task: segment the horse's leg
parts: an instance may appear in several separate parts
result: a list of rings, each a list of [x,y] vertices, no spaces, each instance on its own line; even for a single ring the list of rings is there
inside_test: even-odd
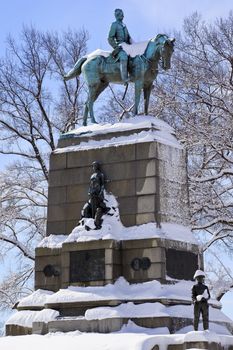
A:
[[[88,109],[88,99],[85,104],[84,114],[83,119],[83,126],[86,126],[87,124]]]
[[[149,101],[152,88],[152,83],[149,84],[146,85],[145,84],[143,89],[144,93],[144,111],[145,115],[149,115],[148,114]]]
[[[96,123],[94,116],[94,114],[93,107],[94,103],[103,90],[108,86],[108,83],[99,82],[99,84],[94,84],[96,85],[89,86],[89,92],[88,107],[90,115],[90,116],[92,123]]]
[[[98,90],[96,92],[95,100],[97,99],[102,92],[106,89],[109,84],[108,82],[100,82],[102,83],[98,86]]]
[[[135,100],[134,111],[134,115],[137,115],[138,113],[138,108],[140,100],[141,93],[142,87],[143,85],[142,80],[138,80],[136,81],[135,82]]]
[[[89,113],[91,120],[92,123],[96,123],[94,116],[93,105],[96,98],[95,99],[97,88],[98,90],[98,86],[96,84],[94,85],[90,85],[88,86],[89,92],[88,102],[87,104]]]

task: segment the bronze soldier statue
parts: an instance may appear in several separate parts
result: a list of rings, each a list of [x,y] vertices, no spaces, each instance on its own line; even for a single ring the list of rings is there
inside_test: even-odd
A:
[[[119,59],[120,63],[120,68],[121,76],[122,80],[125,84],[129,82],[128,73],[128,56],[121,46],[122,43],[132,44],[132,38],[131,38],[126,26],[123,22],[124,15],[122,10],[120,9],[116,9],[115,11],[115,15],[116,21],[112,23],[111,27],[109,32],[108,39],[109,44],[113,47],[114,51],[113,49],[112,55],[118,59]]]
[[[209,308],[208,301],[210,298],[210,293],[208,288],[204,283],[205,274],[202,270],[197,270],[194,275],[194,279],[196,279],[198,283],[194,285],[192,289],[192,299],[194,303],[194,330],[197,331],[200,317],[200,313],[201,315],[202,313],[203,325],[204,330],[208,330],[209,326]]]
[[[108,209],[104,201],[104,174],[101,172],[100,167],[100,163],[96,161],[95,160],[92,164],[93,170],[94,171],[92,175],[91,174],[89,190],[88,192],[89,198],[88,202],[84,205],[82,212],[82,217],[85,218],[93,218],[97,230],[101,228],[102,220],[102,215],[108,212]]]

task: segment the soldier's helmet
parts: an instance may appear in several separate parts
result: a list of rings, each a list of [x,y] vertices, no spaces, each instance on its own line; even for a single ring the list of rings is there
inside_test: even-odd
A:
[[[195,279],[198,277],[205,277],[205,275],[204,271],[200,270],[196,270],[196,271],[193,277]]]

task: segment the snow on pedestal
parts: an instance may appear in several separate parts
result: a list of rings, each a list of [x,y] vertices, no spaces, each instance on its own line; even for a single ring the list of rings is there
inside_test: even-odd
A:
[[[226,350],[233,346],[233,337],[225,335],[218,335],[213,332],[209,332],[208,336],[205,332],[196,332],[196,336],[193,338],[192,332],[186,335],[182,334],[177,334],[173,335],[167,334],[166,328],[160,329],[160,335],[155,331],[135,326],[132,322],[123,327],[121,331],[109,334],[83,333],[78,331],[67,333],[51,333],[43,336],[35,335],[15,337],[4,337],[0,338],[0,347],[5,350],[14,350],[17,343],[17,350],[34,349],[32,350],[50,349],[63,350],[67,348],[71,350],[83,349],[88,350],[101,350],[105,349],[114,350],[123,350],[127,349],[134,350],[152,350],[157,344],[160,350],[167,350],[169,345],[170,345],[169,349],[176,350],[176,346],[180,344],[184,344],[186,340],[195,339],[196,347],[188,349],[196,350],[201,348],[198,344],[199,338],[208,340],[209,344],[218,339],[220,343]],[[208,346],[209,350],[215,349],[217,348]]]
[[[107,123],[101,124],[93,124],[86,126],[88,127],[81,126],[61,136],[60,140],[71,138],[74,140],[80,139],[80,141],[77,145],[58,148],[54,151],[54,154],[83,150],[96,149],[94,148],[102,149],[107,147],[139,143],[150,142],[156,141],[164,145],[171,146],[178,149],[183,149],[182,145],[176,140],[174,129],[165,122],[153,116],[140,115],[132,118],[126,119],[114,124]],[[107,139],[95,140],[94,136],[104,135],[108,134],[111,136]],[[132,131],[132,135],[118,136],[117,133],[122,132],[127,132]],[[82,139],[84,136],[89,138],[84,141]]]
[[[37,247],[54,249],[55,248],[61,248],[63,243],[82,242],[101,239],[104,240],[112,239],[117,241],[156,238],[168,239],[197,245],[198,243],[191,231],[189,227],[174,223],[162,222],[159,228],[156,223],[149,223],[136,226],[126,227],[122,225],[120,218],[118,204],[116,197],[112,194],[105,191],[105,202],[107,206],[111,208],[110,212],[106,215],[103,216],[103,223],[101,229],[95,230],[94,219],[85,219],[81,220],[79,225],[75,227],[69,235],[50,235],[42,240]],[[89,231],[84,227],[89,226]]]
[[[181,281],[173,285],[163,285],[156,281],[135,284],[131,285],[121,277],[114,285],[110,284],[102,287],[79,287],[71,286],[65,289],[62,289],[56,293],[49,294],[42,290],[34,292],[30,297],[23,298],[18,305],[19,309],[28,308],[32,309],[39,305],[42,306],[41,300],[44,296],[44,306],[49,307],[56,304],[61,305],[68,303],[85,303],[93,301],[97,302],[99,301],[120,300],[123,302],[121,305],[108,307],[95,307],[87,310],[84,315],[76,318],[85,321],[116,319],[133,319],[162,318],[170,319],[180,318],[193,320],[193,305],[182,305],[183,302],[191,303],[190,293],[192,284],[192,281]],[[44,318],[44,322],[48,322],[52,320],[56,320],[60,313],[45,308],[44,313],[41,311],[19,311],[8,320],[7,324],[14,324],[26,327],[32,327],[32,322],[43,321],[42,315],[49,316]],[[232,321],[220,311],[221,304],[215,300],[211,299],[209,303],[210,305],[210,329],[220,334],[230,335],[229,329],[233,329]],[[172,305],[164,305],[162,301],[173,300],[182,304]],[[177,333],[188,333],[192,328],[192,326],[187,326]],[[134,304],[134,301],[140,300],[141,304]],[[148,302],[157,298],[159,302]],[[153,330],[157,333],[160,331],[157,328]],[[69,318],[63,318],[68,322]],[[74,317],[69,320],[75,320]]]
[[[46,305],[58,303],[82,302],[100,300],[98,301],[109,300],[146,300],[145,301],[156,299],[165,300],[170,299],[191,302],[191,289],[194,282],[188,281],[178,281],[177,283],[164,285],[157,281],[144,282],[144,283],[129,284],[122,276],[113,284],[108,284],[104,286],[92,286],[86,287],[70,286],[65,289],[61,289],[56,293],[40,290],[35,291],[30,295],[20,300],[18,306],[20,308],[34,308],[39,305],[44,307]],[[211,299],[209,303],[217,308],[221,308],[221,303],[214,299]],[[230,319],[225,318],[226,321]]]
[[[26,310],[14,313],[11,317],[7,320],[6,325],[16,325],[24,327],[31,328],[34,321],[35,322],[44,322],[46,323],[52,320],[54,320],[59,316],[59,312],[55,310],[49,309],[45,309],[40,311],[36,311]]]

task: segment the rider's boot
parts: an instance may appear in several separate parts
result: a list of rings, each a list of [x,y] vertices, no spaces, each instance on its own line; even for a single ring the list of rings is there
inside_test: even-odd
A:
[[[120,68],[121,78],[123,82],[125,85],[128,84],[128,83],[130,80],[128,76],[128,69],[127,64],[128,66],[127,62],[128,63],[126,60],[122,60],[120,63]]]

